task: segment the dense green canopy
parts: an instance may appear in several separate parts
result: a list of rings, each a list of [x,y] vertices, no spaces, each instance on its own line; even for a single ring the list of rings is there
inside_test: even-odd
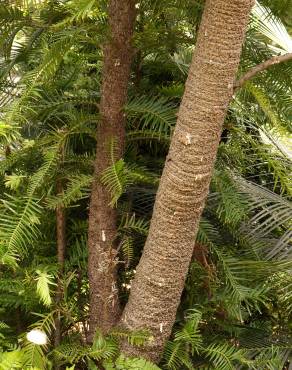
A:
[[[0,5],[0,198],[0,369],[49,369],[53,368],[84,369],[157,369],[158,367],[139,359],[129,360],[119,355],[118,340],[124,338],[139,346],[148,338],[148,332],[127,333],[115,328],[106,338],[98,331],[93,345],[86,345],[89,305],[87,267],[87,242],[88,210],[96,142],[96,126],[100,120],[99,110],[103,45],[108,36],[107,2],[103,0],[56,0],[28,1],[2,1]],[[235,92],[225,122],[207,204],[200,225],[195,250],[171,337],[167,345],[159,369],[285,369],[292,354],[292,264],[291,141],[292,125],[292,61],[275,65],[256,75]],[[116,152],[117,143],[113,140],[107,150],[112,165],[99,176],[112,195],[111,206],[118,209],[119,270],[118,279],[121,302],[125,305],[148,231],[156,192],[171,138],[190,63],[204,4],[202,0],[146,0],[137,4],[137,19],[134,36],[135,53],[131,73],[128,102],[124,108],[127,119],[125,156],[119,159]],[[258,2],[253,10],[243,50],[238,79],[254,66],[275,56],[292,52],[290,0],[268,1]],[[56,210],[61,207],[66,211],[66,258],[63,274],[57,262],[56,241]],[[47,345],[38,345],[28,340],[25,334],[37,328],[49,337]],[[61,321],[62,342],[54,348],[54,328],[58,317]],[[63,298],[55,300],[60,285]],[[60,181],[63,185],[62,193],[57,190]]]

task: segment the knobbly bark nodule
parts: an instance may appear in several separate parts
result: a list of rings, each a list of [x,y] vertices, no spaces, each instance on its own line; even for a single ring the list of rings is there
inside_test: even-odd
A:
[[[127,90],[133,53],[131,42],[133,33],[135,18],[135,0],[110,0],[108,8],[109,14],[109,38],[104,48],[104,56],[100,108],[100,121],[97,126],[97,140],[94,176],[89,212],[89,222],[88,243],[89,251],[88,270],[90,289],[89,341],[92,341],[97,326],[105,333],[116,323],[120,316],[120,312],[116,276],[116,259],[115,240],[117,235],[116,210],[110,206],[111,197],[108,191],[100,181],[100,177],[104,170],[110,166],[109,143],[114,140],[119,158],[123,155],[125,136],[125,116],[123,109],[127,99]]]
[[[161,355],[166,341],[170,335],[191,259],[200,218],[208,192],[224,120],[228,106],[233,93],[233,87],[251,7],[255,1],[249,0],[207,0],[206,2],[197,42],[178,117],[177,123],[157,195],[148,238],[132,286],[130,296],[121,320],[121,325],[128,330],[148,329],[151,333],[151,339],[142,347],[133,347],[125,343],[122,351],[128,355],[139,356],[157,362]]]

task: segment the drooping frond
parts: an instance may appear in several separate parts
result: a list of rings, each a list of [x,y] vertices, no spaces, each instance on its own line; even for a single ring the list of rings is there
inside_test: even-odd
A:
[[[44,271],[37,270],[36,272],[37,276],[36,278],[37,282],[37,292],[41,300],[46,306],[50,306],[52,302],[51,294],[50,285],[56,285],[53,281],[53,276]]]
[[[145,168],[140,166],[136,164],[128,164],[122,159],[117,159],[115,152],[115,144],[113,141],[110,146],[110,150],[111,166],[104,170],[102,174],[100,179],[103,185],[105,185],[110,193],[112,198],[111,202],[111,206],[115,206],[118,200],[130,185],[141,183],[157,184],[158,180],[157,176],[156,176]]]
[[[46,203],[50,209],[55,209],[59,206],[62,206],[66,208],[70,207],[73,204],[77,202],[82,199],[88,198],[90,193],[90,187],[92,180],[92,176],[83,174],[75,175],[70,177],[66,186],[66,189],[63,194],[60,194],[56,196],[51,196],[46,199]]]
[[[23,348],[22,347],[23,357],[23,366],[26,368],[39,369],[43,369],[46,367],[47,363],[44,348],[41,346],[33,343],[27,342]]]
[[[143,96],[136,98],[132,98],[127,104],[125,108],[127,114],[133,121],[133,125],[135,128],[135,130],[151,130],[151,132],[162,136],[170,136],[174,128],[176,121],[176,112],[173,104],[169,102],[167,98],[161,97],[154,97],[150,98]]]
[[[50,176],[55,169],[57,162],[58,148],[57,148],[52,147],[51,150],[47,150],[44,156],[44,164],[34,173],[29,182],[27,193],[28,197],[32,197],[35,193],[44,183],[44,182],[48,176]]]
[[[0,352],[0,368],[1,370],[14,369],[21,369],[24,360],[24,356],[23,352],[19,350],[15,350],[15,351]]]
[[[291,232],[292,207],[291,202],[263,187],[250,182],[245,181],[242,179],[237,179],[240,189],[249,199],[249,208],[250,212],[255,213],[246,226],[243,226],[242,231],[243,231],[252,238],[267,237],[271,236],[273,232],[279,232],[282,228],[282,234],[272,249],[265,251],[266,258],[271,259],[286,259],[291,253]]]
[[[270,47],[275,53],[283,53],[292,52],[292,39],[282,22],[278,18],[272,14],[269,9],[264,7],[257,1],[253,9],[252,8],[252,13],[254,17],[254,26],[256,30],[265,36],[271,42]]]
[[[217,214],[220,220],[227,224],[238,225],[246,216],[247,207],[246,206],[246,200],[242,196],[236,189],[234,182],[228,173],[229,172],[215,172],[212,179],[212,186],[214,191],[209,197],[210,207],[214,207],[213,200],[215,204]]]
[[[125,266],[127,269],[130,265],[134,258],[134,242],[132,237],[127,236],[127,237],[124,238],[121,243],[121,248],[125,264]]]
[[[205,350],[207,356],[213,364],[214,368],[220,370],[233,370],[237,362],[241,362],[244,356],[244,352],[242,350],[230,345],[229,343],[223,343],[219,344],[215,343],[217,344],[212,344],[208,346]]]
[[[118,368],[125,369],[133,370],[137,369],[146,370],[160,370],[160,368],[154,364],[144,359],[134,358],[127,358],[121,354],[115,362]]]
[[[149,221],[139,218],[136,217],[135,214],[130,215],[126,214],[121,220],[119,227],[119,231],[122,232],[135,232],[142,235],[147,235],[148,233],[149,225]]]
[[[129,179],[127,175],[125,163],[123,159],[119,159],[119,160],[115,162],[102,173],[101,182],[106,186],[108,190],[111,194],[111,206],[115,206],[118,200],[121,196],[125,190],[128,185],[130,184]]]
[[[97,330],[94,339],[92,346],[87,346],[76,343],[65,343],[54,349],[51,355],[56,358],[59,363],[76,363],[80,362],[87,363],[87,361],[91,362],[91,360],[98,361],[106,360],[114,357],[117,353],[117,344],[110,338],[104,338],[102,334]]]
[[[26,255],[31,245],[39,237],[39,229],[40,217],[42,210],[42,208],[37,199],[32,197],[25,197],[21,199],[12,196],[6,195],[6,199],[2,201],[2,214],[0,218],[1,224],[0,231],[1,249],[1,259],[4,263],[9,257],[15,260],[22,256]]]

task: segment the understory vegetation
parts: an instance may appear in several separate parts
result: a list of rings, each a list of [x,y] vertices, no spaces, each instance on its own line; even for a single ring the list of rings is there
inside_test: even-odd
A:
[[[96,145],[103,57],[102,47],[108,35],[107,1],[101,0],[7,1],[0,3],[0,192],[0,369],[76,369],[178,369],[250,369],[277,370],[288,369],[292,354],[292,202],[291,160],[292,76],[292,61],[275,65],[259,74],[235,91],[225,121],[207,203],[202,216],[191,263],[172,333],[160,364],[156,365],[139,358],[128,358],[120,352],[119,343],[126,340],[137,347],[152,339],[147,330],[128,333],[118,326],[105,335],[97,329],[93,344],[88,342],[89,286],[87,271],[87,246],[88,212]],[[133,42],[135,50],[126,107],[126,144],[123,159],[117,153],[117,142],[113,139],[108,145],[108,154],[112,165],[99,175],[101,181],[111,194],[111,206],[118,210],[118,286],[121,305],[125,306],[148,232],[157,188],[167,154],[186,80],[204,5],[204,1],[168,0],[146,0],[136,4],[137,18]],[[251,14],[237,78],[256,65],[275,56],[292,52],[290,0],[257,2]],[[57,212],[64,214],[66,257],[62,267],[57,257]],[[30,341],[27,332],[46,333],[46,343],[37,344]],[[56,341],[56,327],[60,327],[60,342]]]

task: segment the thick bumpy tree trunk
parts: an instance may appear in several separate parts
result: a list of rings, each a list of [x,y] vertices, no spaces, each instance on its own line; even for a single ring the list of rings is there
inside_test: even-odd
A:
[[[127,90],[133,53],[131,42],[135,18],[135,0],[109,0],[109,23],[110,31],[109,40],[104,49],[104,61],[100,108],[101,119],[97,128],[97,143],[94,175],[95,179],[93,185],[89,213],[89,232],[88,236],[89,256],[88,267],[90,290],[90,328],[89,341],[92,340],[95,330],[98,326],[105,333],[116,323],[120,316],[120,312],[116,279],[116,263],[115,240],[117,235],[116,216],[116,210],[109,205],[111,198],[110,194],[100,181],[100,176],[104,170],[110,166],[109,144],[114,141],[116,146],[116,151],[121,158],[123,154],[125,135],[125,115],[123,110],[127,97]]]
[[[126,354],[144,357],[153,361],[158,361],[172,329],[188,269],[192,257],[196,234],[200,218],[209,189],[210,181],[215,161],[223,123],[233,91],[234,80],[240,59],[242,45],[253,0],[207,0],[199,33],[196,47],[179,113],[176,127],[162,176],[156,200],[148,238],[145,247],[131,290],[130,298],[122,316],[121,325],[128,330],[147,329],[153,334],[144,347],[135,348],[125,344],[123,350]]]

